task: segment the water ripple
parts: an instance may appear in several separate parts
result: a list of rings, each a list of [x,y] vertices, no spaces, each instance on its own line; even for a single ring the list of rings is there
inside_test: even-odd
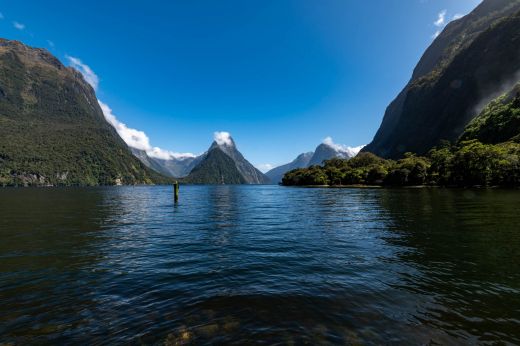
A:
[[[467,191],[432,189],[295,189],[275,186],[182,186],[180,203],[174,205],[171,186],[73,189],[5,189],[0,191],[0,342],[25,343],[161,344],[396,344],[520,343],[520,216],[516,210],[520,195],[519,191]]]

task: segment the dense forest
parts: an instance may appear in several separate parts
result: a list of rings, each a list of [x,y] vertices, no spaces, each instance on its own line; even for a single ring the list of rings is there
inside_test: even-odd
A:
[[[368,185],[391,186],[406,186],[429,185],[466,187],[481,186],[496,186],[513,187],[520,186],[520,144],[516,142],[509,142],[498,144],[484,144],[475,139],[452,145],[447,142],[440,146],[431,150],[426,156],[417,156],[411,153],[405,154],[404,158],[397,160],[383,159],[371,153],[363,152],[350,160],[340,159],[326,160],[323,166],[314,165],[308,168],[293,170],[285,174],[282,183],[287,186],[304,185]]]

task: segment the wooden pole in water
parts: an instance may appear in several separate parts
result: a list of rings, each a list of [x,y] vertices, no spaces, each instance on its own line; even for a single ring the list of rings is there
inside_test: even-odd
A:
[[[178,181],[175,181],[174,186],[174,201],[177,202],[178,202],[179,196],[179,185]]]

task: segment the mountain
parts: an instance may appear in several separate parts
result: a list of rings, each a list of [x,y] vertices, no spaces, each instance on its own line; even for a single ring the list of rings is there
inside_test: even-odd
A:
[[[520,141],[520,82],[508,92],[489,103],[480,114],[469,123],[460,139],[461,141],[473,139],[476,139],[483,143],[490,144],[496,144],[512,140]]]
[[[289,163],[272,169],[264,174],[269,178],[272,183],[277,183],[281,182],[283,177],[286,172],[299,168],[303,168],[307,167],[314,153],[315,152],[304,153],[299,155],[296,159]]]
[[[0,185],[89,185],[140,184],[167,181],[164,177],[150,170],[134,157],[116,131],[105,119],[93,89],[76,70],[66,67],[46,50],[28,47],[20,42],[0,39]]]
[[[518,81],[520,66],[520,0],[485,0],[464,18],[452,21],[434,41],[421,58],[413,73],[411,80],[393,102],[388,106],[381,125],[372,142],[362,150],[388,158],[399,158],[406,152],[423,154],[443,140],[456,141],[470,121],[481,111],[482,107]]]
[[[162,159],[149,156],[146,151],[133,148],[130,148],[132,152],[143,164],[157,172],[169,177],[178,178],[186,177],[197,164],[203,159],[203,155],[194,157],[189,156],[183,157],[171,157],[167,159]]]
[[[234,160],[219,148],[212,148],[204,155],[204,159],[195,167],[184,181],[189,183],[198,184],[246,184],[248,183],[237,167]]]
[[[262,173],[246,160],[238,150],[232,138],[227,133],[223,139],[217,138],[212,144],[209,149],[202,157],[201,161],[194,167],[189,175],[183,181],[190,183],[215,184],[266,184],[270,183],[269,178]]]
[[[166,175],[169,175],[165,172],[167,172],[155,159],[150,157],[146,152],[146,151],[130,147],[129,148],[133,155],[139,159],[144,165],[153,170],[159,173]]]
[[[319,145],[318,145],[314,152],[310,152],[301,154],[294,160],[290,163],[277,167],[267,172],[266,175],[270,178],[272,183],[280,183],[285,173],[298,168],[304,168],[316,165],[322,165],[323,161],[335,158],[349,159],[357,155],[361,147],[353,148],[337,144],[335,144],[329,136]]]
[[[339,158],[348,159],[353,157],[356,154],[347,148],[343,148],[337,145],[326,143],[320,143],[315,150],[313,155],[309,161],[308,166],[318,165],[322,165],[324,160],[328,160],[334,158]]]

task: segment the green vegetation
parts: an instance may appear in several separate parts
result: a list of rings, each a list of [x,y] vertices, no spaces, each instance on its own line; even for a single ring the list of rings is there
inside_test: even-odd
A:
[[[200,164],[196,166],[186,178],[182,179],[182,182],[196,184],[246,184],[247,182],[242,175],[236,166],[234,160],[217,147],[209,151],[206,156]]]
[[[323,167],[319,166],[314,166],[304,169],[297,169],[286,173],[282,181],[285,186],[306,185],[359,185],[404,186],[432,185],[465,187],[478,186],[502,186],[513,187],[520,186],[520,143],[508,142],[494,145],[481,143],[477,140],[470,140],[461,142],[454,146],[447,144],[431,150],[425,158],[407,152],[404,158],[396,161],[383,159],[371,153],[363,152],[351,160],[335,159],[326,161]]]
[[[505,94],[488,104],[482,112],[468,124],[462,136],[462,140],[477,139],[484,143],[494,144],[512,140],[520,140],[520,83],[510,92]]]
[[[18,42],[0,39],[0,186],[79,185],[83,186],[100,185],[167,183],[167,179],[145,167],[130,151],[111,125],[107,123],[98,104],[94,91],[84,80],[78,72],[64,66],[47,51],[28,47]]]

